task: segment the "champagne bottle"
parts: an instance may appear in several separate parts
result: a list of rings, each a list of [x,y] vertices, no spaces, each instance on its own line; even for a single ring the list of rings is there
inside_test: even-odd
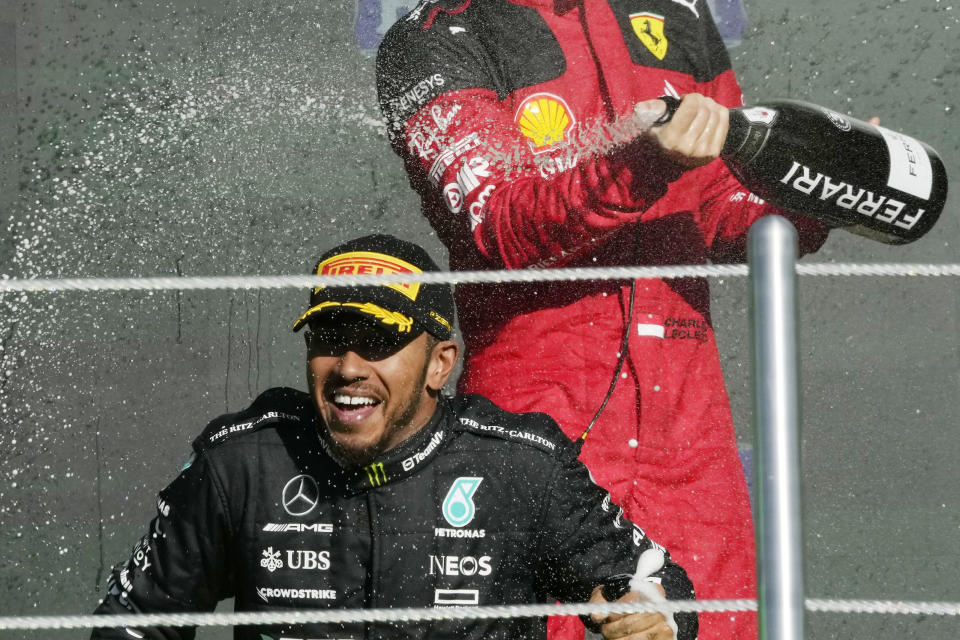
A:
[[[922,236],[933,227],[944,207],[947,195],[947,175],[941,159],[935,150],[926,144],[903,134],[840,114],[820,106],[795,100],[778,100],[730,110],[730,128],[720,156],[742,184],[760,197],[791,213],[814,217],[830,225],[888,244],[906,244]],[[669,109],[661,121],[669,118],[679,105],[677,98],[663,97]]]

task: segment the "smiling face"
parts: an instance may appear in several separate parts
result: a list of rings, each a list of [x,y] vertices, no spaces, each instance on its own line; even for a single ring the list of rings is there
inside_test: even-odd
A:
[[[452,371],[458,351],[457,343],[450,341],[438,342],[425,333],[405,341],[393,339],[378,329],[372,329],[369,322],[348,320],[316,329],[308,341],[307,381],[315,404],[324,424],[322,435],[340,461],[350,465],[366,464],[410,437],[426,425],[435,410],[439,392]]]

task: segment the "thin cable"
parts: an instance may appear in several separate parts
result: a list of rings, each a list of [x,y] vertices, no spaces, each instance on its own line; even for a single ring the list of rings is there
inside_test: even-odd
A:
[[[153,277],[40,279],[0,278],[0,292],[128,291],[237,289],[241,290],[375,285],[398,281],[398,274],[320,276],[316,275]],[[740,277],[749,275],[748,265],[690,265],[684,266],[644,267],[638,266],[581,268],[437,272],[401,275],[404,282],[467,284],[492,283],[524,283],[586,280],[703,277]],[[823,276],[855,276],[914,277],[960,276],[960,264],[897,264],[816,263],[796,265],[798,275]]]
[[[630,287],[630,291],[627,314],[623,328],[621,342],[614,373],[608,390],[599,408],[577,441],[578,452],[581,449],[589,433],[595,425],[610,400],[617,385],[626,356],[629,345],[629,338],[632,330],[633,308],[635,300],[636,282],[632,281]]]

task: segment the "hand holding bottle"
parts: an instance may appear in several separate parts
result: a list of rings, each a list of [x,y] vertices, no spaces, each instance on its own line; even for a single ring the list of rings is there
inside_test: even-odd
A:
[[[690,169],[720,156],[740,182],[760,197],[789,212],[815,218],[833,226],[888,244],[905,244],[922,236],[934,225],[946,202],[948,176],[936,150],[920,141],[869,122],[858,120],[809,103],[789,100],[768,101],[759,105],[730,109],[723,144],[718,152],[713,141],[723,127],[722,121],[696,115],[683,117],[679,127],[673,127],[673,118],[695,106],[697,115],[714,107],[698,98],[691,102],[691,93],[681,101],[672,97],[661,98],[667,109],[647,132],[671,159],[686,153],[691,155],[679,163]],[[648,119],[653,101],[637,104],[635,115],[642,111]]]
[[[729,127],[729,110],[709,97],[693,93],[670,105],[664,100],[658,99],[636,104],[635,113],[647,111],[659,114],[652,127],[646,130],[647,137],[652,140],[671,161],[687,170],[705,165],[720,156]]]

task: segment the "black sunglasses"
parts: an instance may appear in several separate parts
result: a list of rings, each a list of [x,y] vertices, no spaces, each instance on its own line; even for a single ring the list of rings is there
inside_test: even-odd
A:
[[[351,350],[367,360],[381,360],[397,352],[418,337],[419,333],[409,332],[400,333],[393,327],[386,326],[382,328],[376,325],[376,321],[368,321],[360,319],[323,323],[311,323],[303,333],[309,357],[322,356],[341,356]]]

